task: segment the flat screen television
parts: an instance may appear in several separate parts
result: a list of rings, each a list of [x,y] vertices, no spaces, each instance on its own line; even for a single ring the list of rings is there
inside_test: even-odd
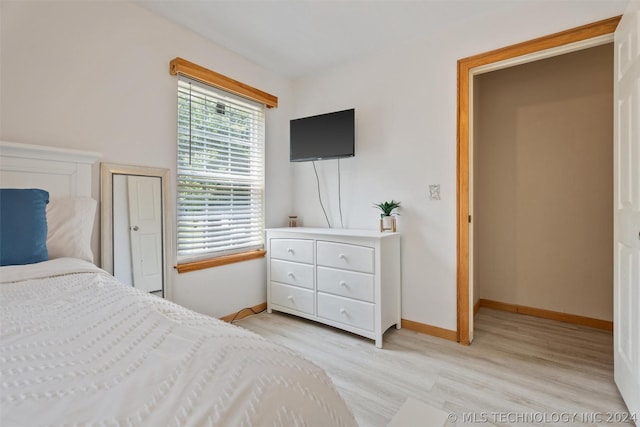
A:
[[[340,111],[297,119],[290,120],[290,161],[295,162],[351,157],[355,156],[355,109]]]

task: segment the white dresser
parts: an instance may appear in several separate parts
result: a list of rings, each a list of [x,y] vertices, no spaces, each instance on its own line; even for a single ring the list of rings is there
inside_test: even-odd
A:
[[[400,235],[396,233],[384,233],[368,230],[328,229],[320,228],[278,228],[267,230],[267,312],[281,311],[330,325],[375,340],[376,347],[381,348],[383,333],[392,325],[401,326],[400,294],[401,285],[400,262]]]

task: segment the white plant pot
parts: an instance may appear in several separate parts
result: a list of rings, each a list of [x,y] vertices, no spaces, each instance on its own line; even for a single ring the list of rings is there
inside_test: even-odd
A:
[[[395,216],[383,216],[380,221],[380,231],[390,231],[395,232],[396,230],[396,220]]]

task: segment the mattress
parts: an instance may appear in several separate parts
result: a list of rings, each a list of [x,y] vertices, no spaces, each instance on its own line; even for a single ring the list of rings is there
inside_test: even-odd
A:
[[[3,427],[39,425],[162,426],[350,426],[356,424],[352,414],[323,370],[290,350],[270,342],[249,331],[197,313],[163,299],[124,285],[105,272],[85,261],[63,258],[27,266],[1,267],[0,275],[0,423]]]

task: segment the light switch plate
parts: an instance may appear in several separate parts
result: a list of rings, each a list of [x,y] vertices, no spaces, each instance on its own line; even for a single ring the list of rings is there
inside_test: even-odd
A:
[[[439,184],[435,184],[433,185],[429,185],[429,199],[432,200],[440,200],[440,186]]]

